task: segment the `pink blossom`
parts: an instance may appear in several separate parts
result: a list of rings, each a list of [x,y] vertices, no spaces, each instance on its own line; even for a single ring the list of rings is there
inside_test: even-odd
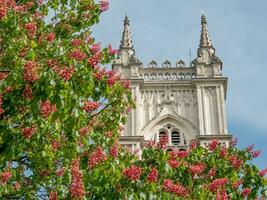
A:
[[[73,39],[71,42],[71,43],[73,47],[77,47],[83,44],[83,40],[79,39]]]
[[[222,149],[220,151],[220,157],[224,158],[227,154],[227,150],[228,151],[226,147],[222,147]]]
[[[191,151],[192,150],[195,149],[197,146],[197,141],[195,140],[191,140],[189,147]]]
[[[58,195],[56,191],[51,191],[49,196],[49,200],[58,200]]]
[[[251,189],[249,188],[244,188],[242,192],[242,196],[244,197],[248,197],[249,193],[250,195]]]
[[[254,147],[254,144],[251,145],[246,148],[247,152],[251,153]]]
[[[223,186],[229,182],[228,178],[220,178],[216,179],[209,184],[208,188],[213,192],[215,192],[219,187]]]
[[[209,145],[209,149],[210,151],[214,151],[217,147],[219,143],[218,140],[213,140]]]
[[[86,112],[90,112],[95,110],[99,108],[100,104],[98,102],[92,101],[87,101],[85,102],[84,103],[84,107],[83,108]]]
[[[90,50],[91,50],[91,52],[95,54],[96,53],[100,51],[101,49],[100,43],[95,43],[97,44],[93,44]]]
[[[80,159],[78,158],[71,163],[71,175],[72,177],[71,184],[70,188],[71,198],[76,199],[74,198],[81,199],[84,197],[85,193],[85,191],[83,181],[83,174],[81,170],[80,169]]]
[[[228,196],[225,188],[224,188],[220,190],[217,190],[216,196],[216,200],[228,200]]]
[[[56,112],[57,109],[55,103],[53,106],[49,100],[45,100],[47,101],[42,102],[40,107],[41,107],[40,109],[42,117],[44,118],[48,118],[52,113]]]
[[[114,158],[118,157],[118,144],[115,143],[115,144],[111,146],[109,151],[111,156]]]
[[[261,150],[259,150],[252,152],[252,154],[253,158],[257,158],[261,153]]]
[[[179,167],[180,163],[176,160],[175,159],[173,160],[168,160],[168,164],[172,167],[170,168],[177,169],[175,168]]]
[[[0,179],[3,184],[7,183],[10,179],[11,179],[12,175],[11,171],[5,171],[1,173]]]
[[[27,61],[24,66],[23,75],[25,81],[32,82],[36,81],[38,79],[37,64],[33,61]]]
[[[70,57],[78,61],[83,61],[86,57],[87,56],[86,53],[82,52],[80,49],[76,49],[78,50],[75,50],[70,53]]]
[[[53,32],[49,33],[46,37],[46,41],[51,42],[51,43],[54,42],[55,37],[55,33]]]
[[[96,149],[96,150],[93,151],[89,157],[88,162],[88,166],[89,168],[93,168],[100,163],[106,160],[107,158],[105,154],[100,146],[99,145]]]
[[[13,187],[15,191],[19,190],[21,186],[19,182],[15,182],[14,184],[13,182]]]
[[[122,86],[126,89],[129,89],[131,83],[130,80],[121,80],[121,82]]]
[[[5,79],[8,75],[8,73],[4,72],[0,72],[0,81]]]
[[[113,49],[111,44],[109,44],[108,47],[109,54],[114,55],[115,55],[119,52],[117,51],[119,50]]]
[[[182,151],[178,151],[177,150],[176,155],[178,158],[182,159],[188,156],[188,151],[184,150],[180,150]]]
[[[27,99],[32,99],[32,90],[30,86],[28,85],[26,85],[24,90],[23,91],[23,97]]]
[[[137,166],[133,165],[128,168],[124,169],[123,174],[124,176],[132,181],[134,181],[139,180],[142,172],[141,168]]]
[[[216,174],[216,170],[217,172],[216,168],[214,168],[210,169],[210,171],[208,173],[209,178],[210,177],[214,177]]]
[[[34,127],[24,127],[26,128],[22,128],[22,134],[26,139],[30,139],[35,133],[37,129]]]
[[[53,149],[53,150],[57,150],[60,146],[60,142],[58,140],[54,139],[51,141],[51,145]]]
[[[5,17],[7,13],[7,9],[3,7],[0,7],[0,20],[1,20]]]
[[[163,189],[168,192],[173,193],[178,196],[184,197],[188,195],[188,192],[186,188],[179,183],[174,184],[171,180],[167,179],[165,179],[163,185]]]
[[[151,183],[156,182],[157,182],[158,177],[158,173],[157,169],[153,168],[149,173],[147,176],[147,181]]]
[[[243,163],[243,160],[242,159],[238,159],[236,155],[233,155],[229,157],[229,160],[234,169],[238,170]]]
[[[103,0],[99,1],[99,3],[101,12],[107,11],[109,8],[109,2],[106,0]]]
[[[206,167],[204,163],[201,163],[197,164],[189,166],[189,169],[188,169],[191,174],[193,175],[197,174],[201,174],[205,169]]]
[[[259,175],[263,177],[265,176],[267,172],[267,168],[264,169],[259,172]]]
[[[37,24],[34,22],[30,22],[26,24],[25,27],[28,32],[28,35],[30,39],[33,39],[36,34],[37,28]]]
[[[97,53],[92,56],[92,57],[88,59],[88,64],[94,68],[99,64],[102,56],[101,52],[97,52]]]

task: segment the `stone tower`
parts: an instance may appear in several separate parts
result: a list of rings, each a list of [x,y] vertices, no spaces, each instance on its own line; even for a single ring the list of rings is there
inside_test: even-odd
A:
[[[186,149],[192,140],[197,140],[201,145],[205,146],[214,139],[227,146],[232,136],[228,134],[226,116],[225,105],[227,85],[227,78],[222,75],[222,61],[217,57],[209,35],[206,17],[202,14],[201,21],[201,28],[200,43],[197,52],[197,56],[189,66],[186,66],[185,61],[179,60],[173,66],[170,61],[165,60],[160,67],[155,61],[151,61],[148,66],[144,66],[136,57],[131,37],[129,20],[126,15],[124,22],[124,28],[118,56],[112,66],[113,69],[121,73],[123,79],[127,79],[131,81],[131,88],[133,97],[136,102],[136,108],[129,113],[128,120],[124,127],[124,131],[120,139],[120,143],[129,147],[133,151],[142,147],[148,141],[153,140],[157,142],[163,134],[167,133],[169,140],[168,146],[180,149]]]

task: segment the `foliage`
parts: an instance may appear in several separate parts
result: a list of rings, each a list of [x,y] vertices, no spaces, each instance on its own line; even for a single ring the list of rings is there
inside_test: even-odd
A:
[[[90,31],[92,26],[98,22],[100,14],[109,8],[106,0],[97,3],[92,0],[53,0],[39,1],[19,0],[0,0],[0,70],[0,119],[0,199],[7,199],[169,199],[228,199],[236,199],[245,198],[254,199],[259,193],[266,198],[266,180],[264,176],[267,170],[261,171],[249,161],[260,153],[251,149],[239,150],[232,146],[227,148],[222,147],[214,140],[209,149],[194,145],[187,151],[165,151],[166,140],[162,139],[159,144],[148,145],[143,151],[142,159],[118,145],[118,139],[129,108],[134,106],[129,89],[129,82],[122,80],[116,72],[106,70],[101,66],[111,62],[117,52],[111,46],[101,49],[100,44],[95,42]]]

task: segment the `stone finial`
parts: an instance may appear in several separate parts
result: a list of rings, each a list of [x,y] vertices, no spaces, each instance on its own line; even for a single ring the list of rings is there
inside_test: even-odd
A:
[[[128,16],[126,14],[124,21],[124,30],[122,36],[120,47],[120,49],[127,48],[133,48],[132,39],[130,31],[130,27],[129,20]]]
[[[205,15],[202,15],[201,20],[201,28],[202,26],[201,30],[200,43],[199,47],[201,48],[202,47],[212,47],[212,45],[208,30],[207,21]]]

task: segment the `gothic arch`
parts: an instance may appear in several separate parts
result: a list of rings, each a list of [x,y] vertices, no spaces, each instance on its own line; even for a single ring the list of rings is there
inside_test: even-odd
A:
[[[172,124],[176,127],[180,129],[184,134],[187,140],[189,141],[196,138],[196,135],[198,135],[198,131],[194,126],[192,123],[180,116],[179,115],[167,114],[168,115],[160,116],[153,120],[143,128],[141,135],[144,135],[144,139],[147,140],[149,140],[154,139],[155,133],[166,124]]]

